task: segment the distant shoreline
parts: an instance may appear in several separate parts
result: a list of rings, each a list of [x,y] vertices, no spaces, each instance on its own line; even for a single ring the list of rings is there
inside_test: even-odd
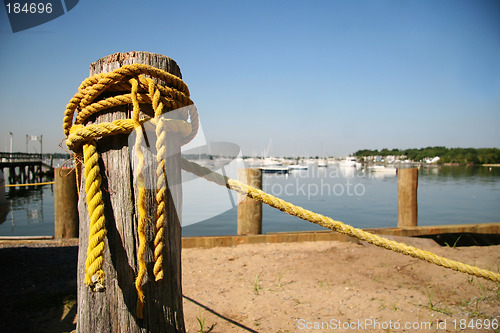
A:
[[[500,164],[482,164],[482,166],[489,167],[500,167]]]

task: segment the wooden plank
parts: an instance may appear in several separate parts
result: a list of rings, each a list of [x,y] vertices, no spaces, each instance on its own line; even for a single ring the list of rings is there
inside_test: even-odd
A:
[[[29,240],[50,240],[54,239],[54,236],[0,236],[0,241],[10,241]]]
[[[184,237],[182,241],[183,248],[190,248],[201,247],[206,248],[226,246],[227,247],[243,244],[276,243],[308,242],[311,241],[334,241],[360,243],[363,242],[354,237],[330,231],[307,231],[305,232],[284,232],[268,233],[260,235],[244,235],[212,236]],[[449,225],[412,227],[406,228],[371,228],[362,230],[375,234],[408,237],[437,234],[440,233],[457,233],[461,232],[468,233],[500,234],[500,223],[486,223],[484,224]]]

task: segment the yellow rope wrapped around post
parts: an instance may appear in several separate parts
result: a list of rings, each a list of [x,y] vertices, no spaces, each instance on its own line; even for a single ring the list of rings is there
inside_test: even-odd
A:
[[[139,195],[137,199],[138,233],[139,243],[137,257],[138,271],[135,283],[138,297],[137,302],[137,316],[142,319],[145,296],[142,289],[146,272],[146,266],[144,257],[147,241],[145,231],[148,222],[155,220],[154,251],[154,276],[157,281],[163,279],[163,258],[166,199],[166,179],[165,162],[166,132],[177,132],[182,136],[181,144],[185,144],[192,140],[197,133],[199,122],[196,107],[184,108],[193,104],[189,96],[189,91],[186,84],[176,76],[148,65],[134,64],[121,67],[111,72],[94,75],[83,81],[78,91],[67,105],[63,122],[63,129],[66,136],[66,145],[75,152],[75,162],[77,166],[83,165],[90,225],[86,264],[86,271],[84,282],[94,291],[104,291],[103,255],[105,246],[106,226],[104,215],[104,204],[102,196],[102,182],[99,167],[99,156],[97,152],[98,141],[101,137],[119,134],[131,134],[135,129],[137,134],[134,150],[138,159],[136,176]],[[156,217],[148,216],[145,203],[146,191],[143,174],[144,158],[141,145],[144,137],[143,124],[151,120],[156,125],[157,169]],[[132,119],[123,119],[97,124],[85,124],[90,117],[108,108],[127,104],[133,104]],[[140,114],[145,111],[140,109],[140,103],[152,104],[154,114],[145,114],[153,118],[140,118]],[[166,112],[180,109],[180,119],[170,119],[163,116]],[[114,96],[98,99],[105,91],[113,92]],[[165,85],[158,84],[144,74],[163,81]],[[77,170],[77,178],[81,170]]]

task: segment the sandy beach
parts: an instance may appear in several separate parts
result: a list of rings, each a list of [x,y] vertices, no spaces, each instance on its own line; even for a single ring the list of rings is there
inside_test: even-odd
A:
[[[497,332],[500,318],[500,293],[499,284],[440,267],[363,243],[323,241],[317,242],[270,244],[245,244],[233,247],[204,249],[196,248],[182,250],[184,309],[187,332],[200,332],[201,322],[205,332],[401,332]],[[44,243],[0,243],[1,284],[3,299],[0,320],[0,332],[71,332],[76,326],[76,245],[74,241],[59,242],[53,241]],[[451,248],[440,246],[428,239],[393,237],[398,240],[429,250],[446,257],[498,272],[500,268],[500,246]]]

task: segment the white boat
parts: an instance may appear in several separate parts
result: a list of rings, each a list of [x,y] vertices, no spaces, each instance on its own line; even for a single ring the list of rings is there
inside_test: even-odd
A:
[[[307,170],[308,168],[308,166],[306,165],[300,165],[296,164],[294,165],[289,165],[288,168],[290,170]]]
[[[263,174],[264,173],[273,173],[284,174],[288,174],[289,170],[288,167],[270,166],[268,167],[264,166],[260,168]]]
[[[282,164],[283,163],[274,158],[268,157],[261,161],[261,164],[266,167],[275,166],[281,166]]]
[[[346,158],[340,161],[339,164],[340,167],[356,167],[358,162],[356,157],[346,157]]]
[[[392,173],[396,174],[397,170],[395,167],[388,167],[381,165],[375,165],[368,167],[368,170],[375,172]]]
[[[324,159],[318,159],[317,164],[318,167],[327,167],[328,165],[327,161]]]

